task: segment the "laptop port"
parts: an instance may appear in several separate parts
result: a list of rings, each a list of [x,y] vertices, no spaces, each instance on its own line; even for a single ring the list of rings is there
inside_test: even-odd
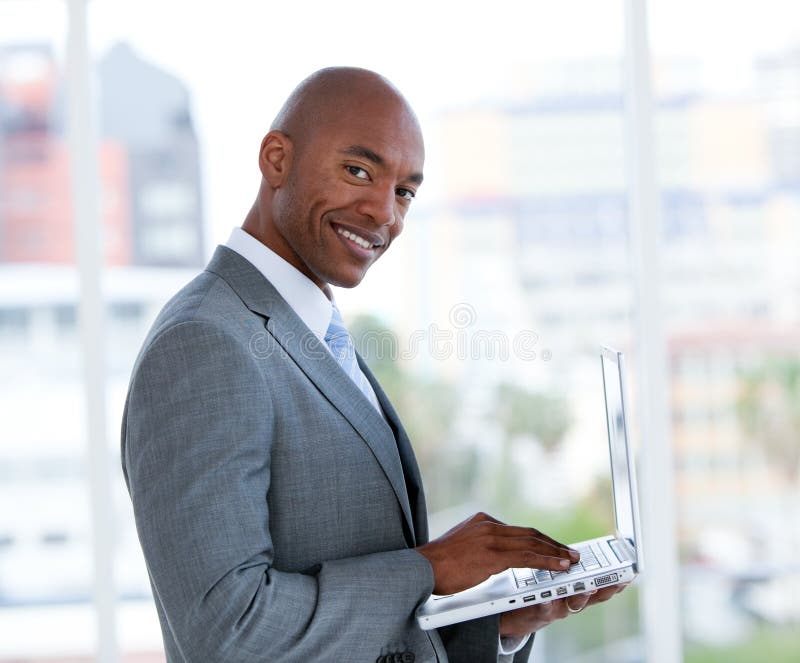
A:
[[[548,590],[547,591],[543,591],[541,594],[541,598],[548,598],[552,596],[552,591]]]
[[[574,591],[579,592],[585,591],[585,583],[583,582],[577,582],[573,584]]]
[[[533,595],[530,595],[522,598],[524,602],[529,602],[535,600],[536,596],[535,594],[531,594]]]
[[[558,587],[556,591],[557,595],[560,596],[567,594],[567,588],[565,587]]]
[[[611,573],[606,575],[599,577],[595,579],[595,586],[599,587],[616,582],[620,579],[617,573]]]

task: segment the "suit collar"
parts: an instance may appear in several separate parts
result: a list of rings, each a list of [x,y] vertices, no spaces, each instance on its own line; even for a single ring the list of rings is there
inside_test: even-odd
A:
[[[234,227],[226,246],[245,258],[264,276],[310,330],[319,338],[323,340],[330,324],[332,313],[332,293],[328,286],[326,294],[308,277],[264,244],[240,227]]]
[[[327,400],[345,417],[368,446],[382,468],[396,495],[411,535],[411,545],[414,540],[414,523],[405,482],[403,456],[407,456],[410,448],[401,450],[389,425],[374,408],[355,384],[344,372],[325,346],[303,322],[272,285],[250,262],[234,251],[224,246],[218,246],[206,270],[225,280],[248,308],[265,319],[265,327],[273,339],[291,358],[303,373],[312,381]],[[366,373],[374,388],[384,411],[396,419],[396,414],[371,373]]]

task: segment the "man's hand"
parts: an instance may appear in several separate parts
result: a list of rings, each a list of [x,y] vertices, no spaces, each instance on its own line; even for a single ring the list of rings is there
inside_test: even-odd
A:
[[[483,513],[478,513],[450,530],[440,537],[415,549],[427,558],[433,569],[435,585],[434,593],[441,595],[451,594],[479,584],[491,575],[513,567],[533,568],[563,571],[579,560],[579,553],[534,529],[507,525]]]
[[[504,637],[523,637],[544,627],[556,620],[564,618],[587,607],[606,601],[626,587],[627,583],[568,597],[550,602],[527,607],[503,613],[500,617],[500,635]]]

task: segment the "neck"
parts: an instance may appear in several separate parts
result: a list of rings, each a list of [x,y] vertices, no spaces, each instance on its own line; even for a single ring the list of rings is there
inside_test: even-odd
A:
[[[319,279],[308,269],[300,258],[290,247],[278,232],[268,215],[261,207],[259,196],[247,214],[241,228],[310,279],[314,283],[319,287],[328,299],[333,301],[333,295],[329,284]]]

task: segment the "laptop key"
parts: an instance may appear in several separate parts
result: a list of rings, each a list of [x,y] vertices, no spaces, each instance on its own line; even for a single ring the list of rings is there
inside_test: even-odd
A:
[[[612,550],[620,562],[626,562],[629,558],[627,552],[619,541],[615,540],[611,540],[609,544]]]
[[[533,570],[528,568],[514,568],[512,571],[518,587],[523,587],[536,582],[533,576]]]
[[[609,566],[609,562],[600,548],[595,546],[594,548],[596,555],[598,561],[602,567]]]

